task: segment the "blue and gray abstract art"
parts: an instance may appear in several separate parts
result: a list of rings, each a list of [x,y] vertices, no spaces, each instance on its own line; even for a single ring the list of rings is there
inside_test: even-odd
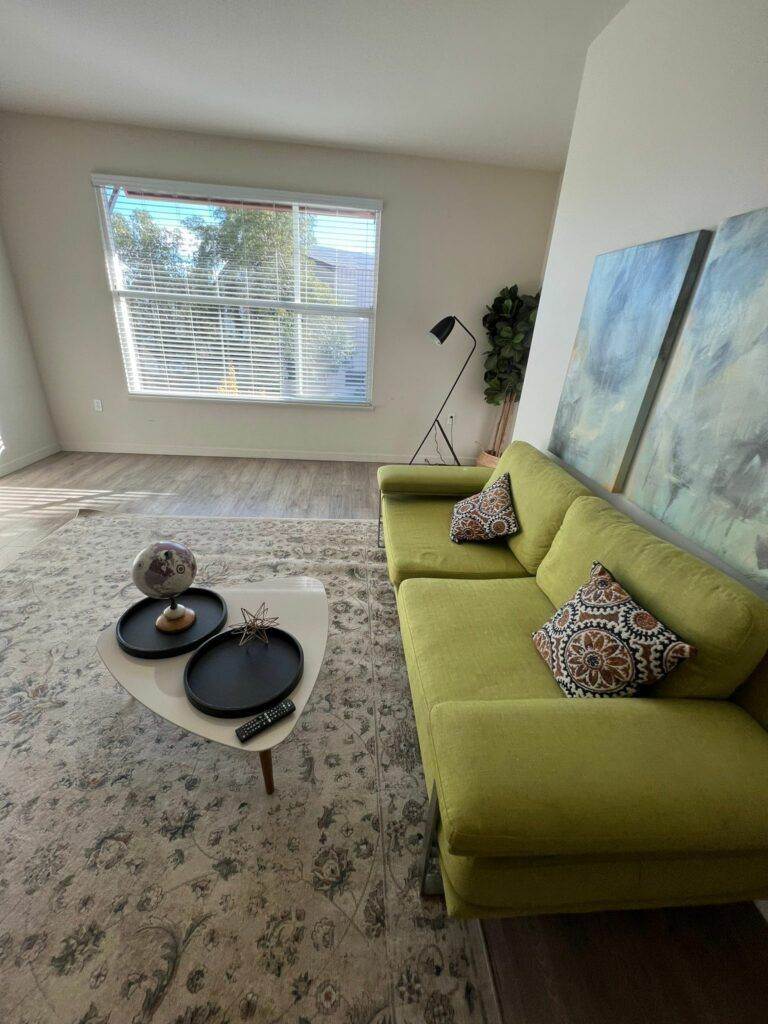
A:
[[[599,255],[594,264],[549,447],[554,454],[609,490],[620,489],[666,358],[676,334],[709,238],[709,232],[691,232]]]
[[[768,586],[768,208],[729,218],[720,225],[710,250],[696,292],[652,409],[625,488],[628,497],[646,511],[695,540],[756,582]]]

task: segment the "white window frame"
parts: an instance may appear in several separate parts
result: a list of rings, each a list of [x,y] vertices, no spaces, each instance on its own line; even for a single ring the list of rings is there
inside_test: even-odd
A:
[[[199,305],[230,305],[243,307],[293,310],[297,312],[324,313],[352,318],[364,317],[370,321],[366,368],[366,400],[361,403],[288,396],[280,399],[243,396],[215,395],[187,395],[147,390],[131,390],[126,364],[126,386],[129,398],[180,401],[203,401],[284,406],[301,405],[360,410],[373,408],[374,341],[378,303],[382,200],[365,197],[338,196],[150,178],[96,173],[90,175],[98,207],[103,249],[107,262],[107,283],[113,302],[116,328],[124,364],[135,357],[129,346],[124,345],[118,326],[121,301],[127,297],[178,300],[179,294],[120,288],[120,269],[114,262],[114,252],[109,221],[99,189],[112,186],[188,199],[200,199],[214,203],[217,199],[234,201],[308,206],[338,210],[370,211],[375,214],[376,227],[375,268],[371,308],[255,299],[194,296],[185,295],[185,300]]]

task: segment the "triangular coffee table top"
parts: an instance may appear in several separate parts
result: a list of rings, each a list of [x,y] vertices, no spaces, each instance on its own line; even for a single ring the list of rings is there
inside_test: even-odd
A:
[[[109,672],[129,694],[159,716],[188,731],[210,740],[241,750],[267,752],[287,738],[296,726],[316,682],[324,656],[328,632],[328,603],[323,583],[311,577],[289,577],[233,586],[214,587],[227,603],[228,615],[224,630],[241,623],[241,606],[254,611],[265,600],[270,614],[279,618],[279,626],[297,638],[304,651],[304,668],[302,678],[290,696],[296,707],[295,713],[278,722],[243,745],[235,736],[235,729],[253,716],[241,718],[217,718],[198,711],[186,698],[183,679],[184,668],[192,653],[158,660],[133,658],[117,645],[114,623],[101,633],[97,642],[97,650]]]

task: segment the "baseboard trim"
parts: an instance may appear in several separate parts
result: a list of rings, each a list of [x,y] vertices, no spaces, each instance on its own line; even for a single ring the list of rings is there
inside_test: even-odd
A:
[[[0,477],[3,477],[62,450],[61,446],[57,443],[55,443],[5,462],[0,461]]]
[[[64,445],[66,451],[118,454],[143,454],[222,457],[231,458],[265,458],[316,461],[346,461],[402,464],[408,462],[412,453],[372,452],[352,452],[234,447],[211,447],[195,445],[144,444],[130,443],[111,443],[107,442],[84,445]],[[458,452],[463,464],[474,464],[476,452]]]

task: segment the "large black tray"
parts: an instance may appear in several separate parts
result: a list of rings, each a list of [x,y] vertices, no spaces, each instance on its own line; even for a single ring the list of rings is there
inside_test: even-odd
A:
[[[155,620],[169,603],[169,599],[144,598],[125,611],[116,625],[116,635],[119,646],[127,653],[135,657],[150,659],[168,658],[190,652],[219,631],[227,620],[227,607],[224,599],[213,591],[203,588],[190,588],[179,596],[179,602],[196,611],[196,621],[186,630],[179,633],[164,633],[156,628]]]
[[[269,643],[265,644],[258,639],[254,639],[242,646],[239,645],[240,629],[236,627],[211,638],[190,658],[185,667],[184,684],[187,697],[198,710],[216,717],[240,717],[257,713],[264,707],[282,700],[292,692],[300,680],[303,672],[303,651],[297,639],[280,628],[268,628]]]

